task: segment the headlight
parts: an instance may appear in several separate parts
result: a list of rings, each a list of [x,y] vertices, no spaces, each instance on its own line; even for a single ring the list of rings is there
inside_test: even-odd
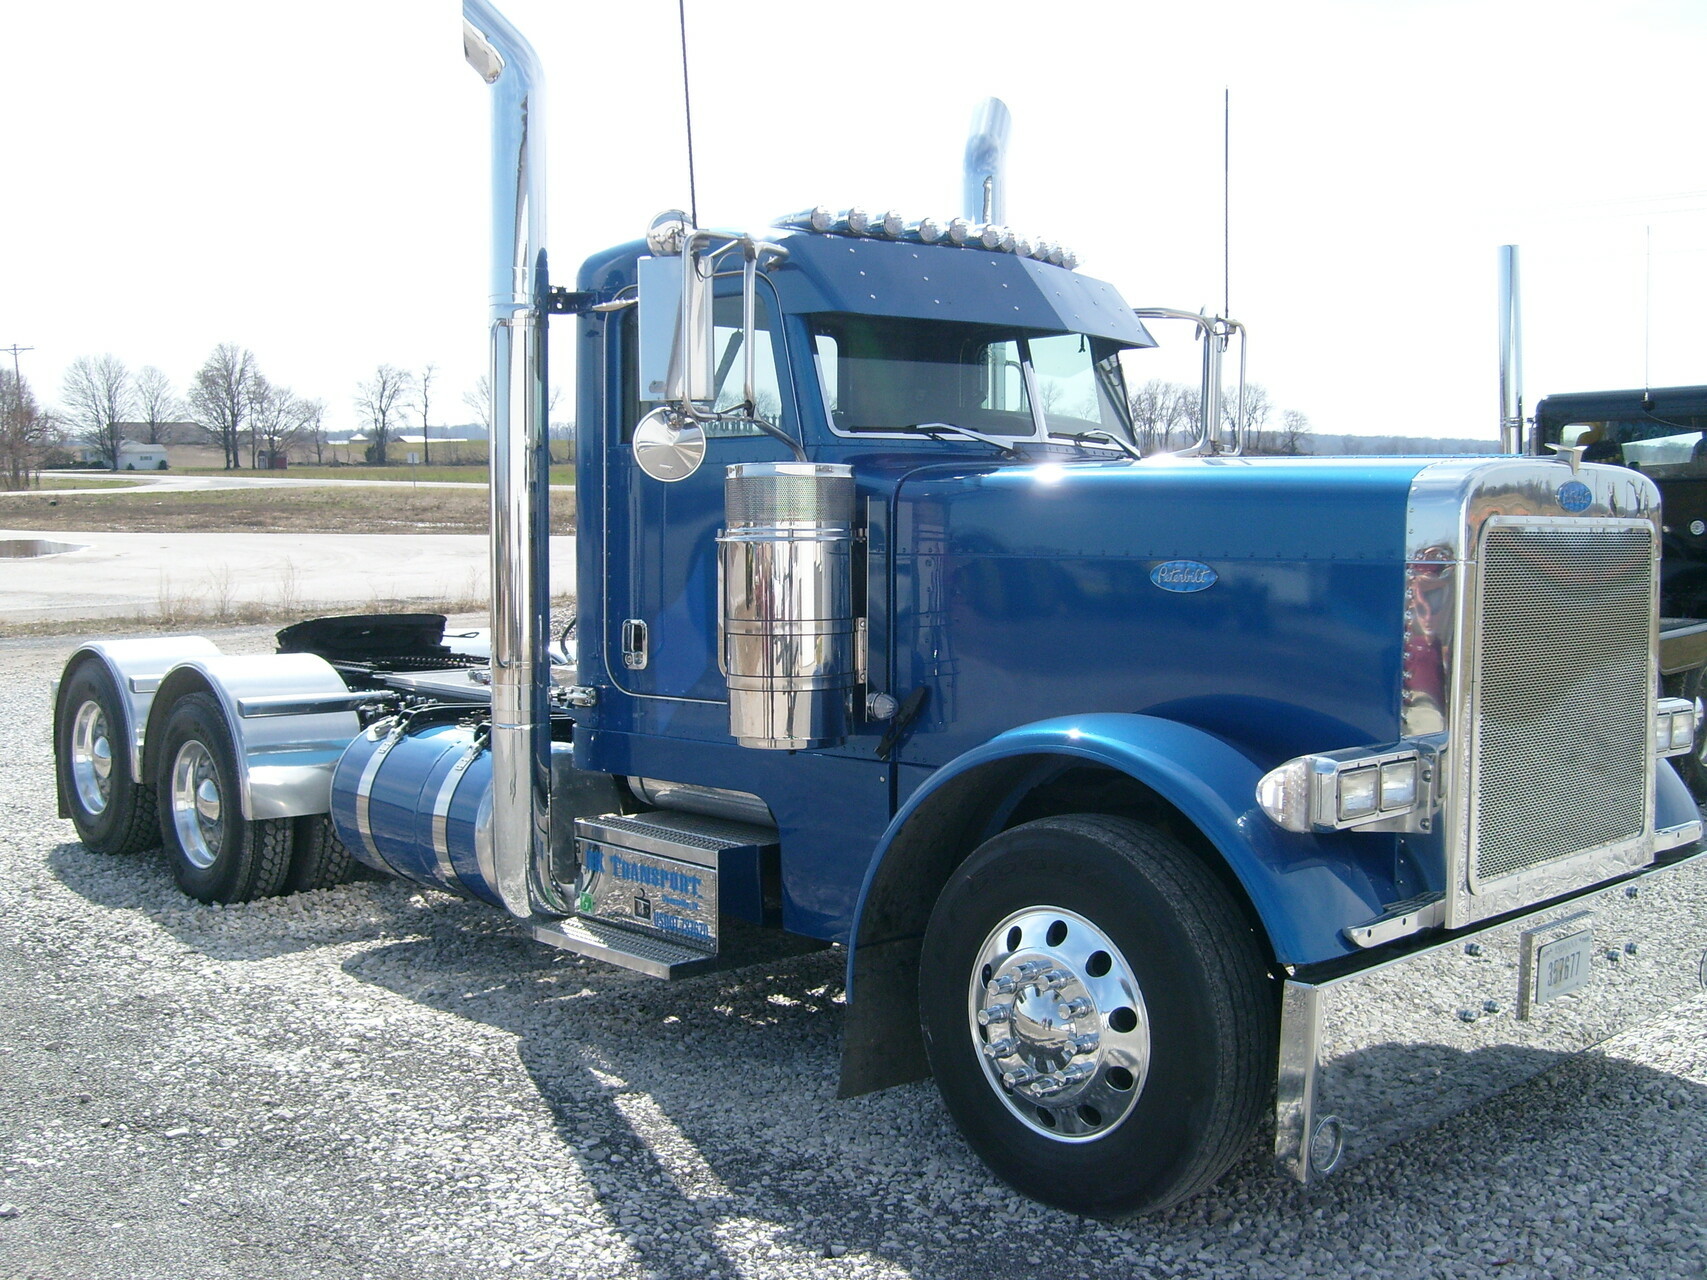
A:
[[[1663,757],[1684,754],[1694,747],[1698,715],[1696,705],[1688,699],[1676,698],[1662,698],[1657,703],[1654,730],[1654,744],[1656,755]]]
[[[1428,830],[1438,745],[1426,741],[1379,749],[1352,749],[1302,756],[1286,762],[1262,777],[1255,794],[1260,808],[1283,829],[1301,832],[1341,830],[1383,823],[1383,829]]]

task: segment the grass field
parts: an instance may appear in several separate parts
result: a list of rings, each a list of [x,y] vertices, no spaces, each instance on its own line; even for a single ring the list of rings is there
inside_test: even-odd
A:
[[[485,533],[489,527],[488,496],[484,486],[461,488],[416,488],[405,484],[392,487],[276,487],[180,492],[141,491],[69,494],[54,498],[0,492],[0,528],[98,532],[206,532],[215,537],[219,531],[305,533]],[[576,494],[571,490],[552,493],[551,526],[553,534],[573,532]]]
[[[418,466],[396,465],[387,467],[367,466],[293,466],[283,471],[253,471],[245,469],[229,472],[221,468],[181,468],[176,474],[217,476],[222,475],[262,476],[293,479],[378,480],[403,483],[418,482],[458,482],[485,486],[489,481],[488,467],[482,466]],[[574,464],[560,464],[550,467],[550,480],[553,485],[572,485],[576,481]]]

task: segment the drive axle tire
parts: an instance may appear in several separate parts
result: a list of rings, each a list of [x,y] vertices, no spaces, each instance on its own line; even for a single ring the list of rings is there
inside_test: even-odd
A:
[[[352,880],[355,863],[350,851],[338,836],[328,813],[295,818],[294,847],[286,889],[290,893],[329,888]]]
[[[921,956],[920,1005],[926,1048],[941,1095],[969,1143],[997,1174],[1025,1195],[1072,1212],[1105,1217],[1162,1209],[1209,1187],[1243,1151],[1274,1092],[1279,1009],[1263,946],[1213,873],[1177,842],[1130,819],[1088,814],[1041,819],[1004,832],[982,845],[949,880],[930,918]]]
[[[56,730],[56,764],[59,786],[78,836],[89,849],[98,853],[122,855],[153,847],[158,841],[154,790],[132,778],[129,744],[125,740],[121,698],[108,669],[96,660],[81,661],[62,686]]]
[[[190,896],[209,903],[237,903],[281,893],[290,873],[294,826],[292,818],[249,821],[242,818],[235,750],[219,704],[209,693],[187,693],[170,708],[161,731],[156,777],[161,836],[180,888]]]

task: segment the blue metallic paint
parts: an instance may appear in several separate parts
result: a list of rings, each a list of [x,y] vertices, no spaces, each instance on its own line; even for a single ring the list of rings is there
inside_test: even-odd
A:
[[[1102,765],[1138,780],[1177,808],[1217,849],[1240,882],[1262,922],[1277,962],[1304,965],[1355,952],[1339,930],[1378,914],[1392,886],[1388,879],[1370,873],[1367,855],[1374,845],[1391,853],[1391,839],[1340,835],[1321,838],[1282,831],[1255,807],[1253,791],[1264,769],[1230,742],[1191,726],[1147,715],[1101,714],[1055,718],[1011,729],[950,762],[913,791],[888,828],[870,861],[860,892],[862,908],[887,851],[907,823],[943,785],[962,774],[997,761],[1027,756],[1067,757]]]
[[[1345,954],[1341,928],[1371,918],[1405,886],[1429,883],[1431,850],[1386,836],[1293,837],[1253,810],[1254,782],[1268,766],[1305,751],[1384,742],[1397,737],[1406,501],[1423,460],[1200,459],[1128,464],[1076,446],[1030,443],[1017,464],[967,440],[846,440],[827,429],[801,314],[817,310],[868,310],[989,320],[993,288],[1072,278],[1081,327],[1134,341],[1104,285],[995,254],[791,235],[791,261],[774,271],[784,379],[798,399],[784,414],[814,460],[852,463],[866,515],[872,686],[901,698],[923,685],[930,696],[892,763],[872,753],[885,724],[864,723],[838,748],[783,755],[734,746],[715,657],[715,600],[710,555],[721,518],[721,463],[781,451],[766,439],[717,440],[702,476],[660,487],[635,472],[618,428],[628,410],[619,348],[622,313],[580,318],[579,454],[583,493],[604,495],[602,518],[581,529],[578,580],[605,586],[581,597],[580,679],[598,689],[599,705],[577,714],[577,766],[752,791],[771,805],[784,835],[785,928],[838,942],[850,939],[867,881],[906,814],[956,770],[1017,749],[1086,754],[1087,733],[1114,767],[1141,778],[1201,824],[1245,884],[1283,959],[1300,963]],[[644,600],[657,622],[651,672],[628,673],[612,650],[624,610]],[[633,283],[632,245],[587,263],[579,287],[609,299]],[[1148,576],[1159,562],[1196,559],[1219,575],[1214,590],[1185,594],[1158,591]],[[963,293],[919,302],[945,272],[966,274]],[[857,299],[843,262],[857,259],[878,298]],[[1131,742],[1118,726],[1146,726]]]

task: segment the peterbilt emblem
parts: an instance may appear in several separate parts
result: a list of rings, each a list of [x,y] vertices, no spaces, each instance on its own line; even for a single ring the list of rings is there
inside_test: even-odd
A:
[[[1205,590],[1217,581],[1219,575],[1205,563],[1187,560],[1174,560],[1155,565],[1150,575],[1151,583],[1164,590],[1177,593],[1187,593]]]
[[[1557,499],[1561,508],[1574,513],[1586,510],[1594,501],[1593,491],[1581,481],[1572,480],[1560,485],[1556,492]]]

